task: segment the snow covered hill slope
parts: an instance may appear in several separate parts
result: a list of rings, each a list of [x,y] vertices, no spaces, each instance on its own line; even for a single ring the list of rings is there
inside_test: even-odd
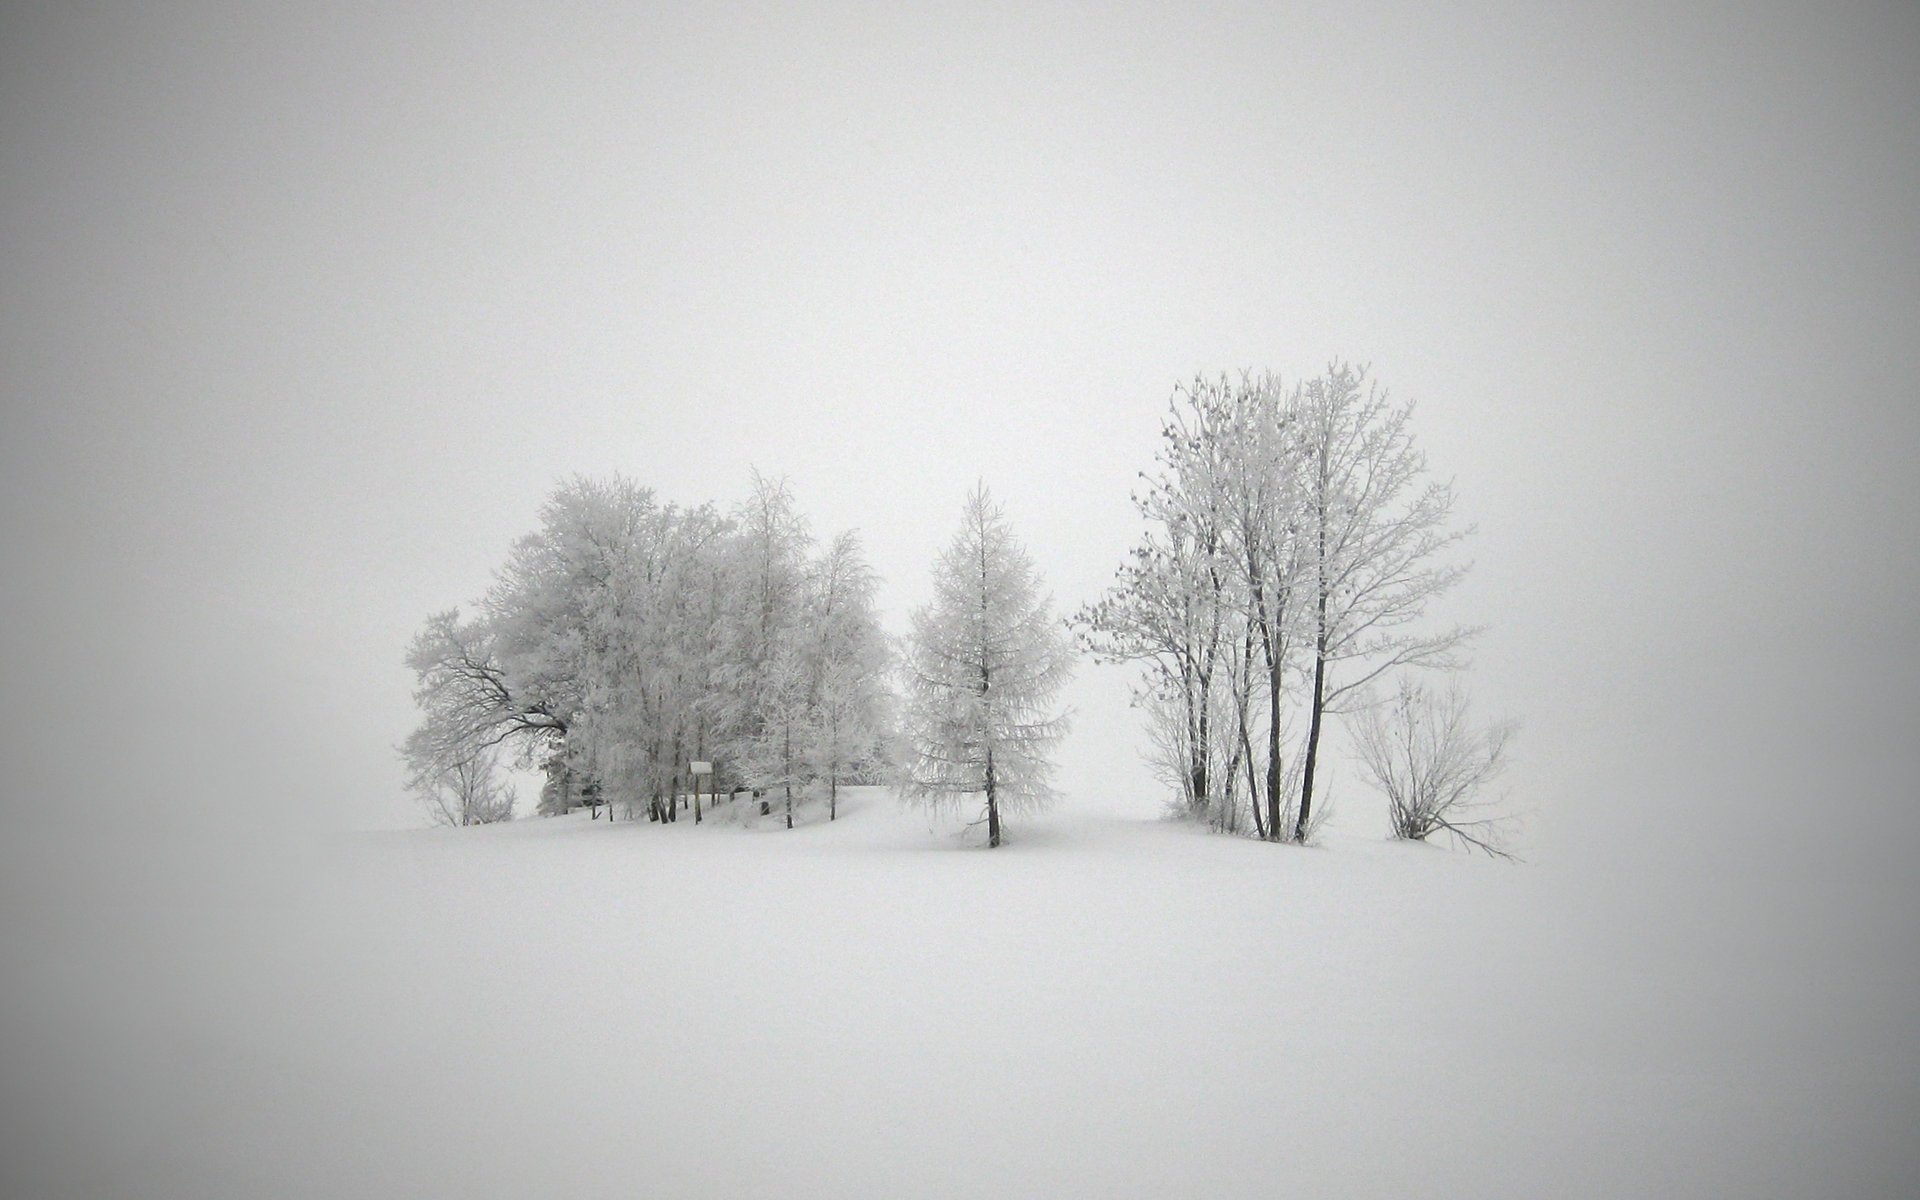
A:
[[[355,835],[329,845],[297,881],[171,916],[132,914],[152,935],[106,961],[63,946],[11,946],[36,971],[14,994],[10,1028],[58,1032],[11,1042],[9,1098],[38,1097],[17,1126],[13,1183],[51,1196],[219,1196],[1755,1196],[1896,1194],[1913,1157],[1911,1047],[1863,1047],[1818,1026],[1818,1016],[1900,1023],[1867,984],[1777,1001],[1798,977],[1752,949],[1622,928],[1600,898],[1535,865],[1511,866],[1349,829],[1308,850],[1209,835],[1177,824],[1059,815],[1013,825],[1010,844],[994,852],[862,788],[833,823],[743,819],[744,800],[701,826],[556,819],[477,829]]]

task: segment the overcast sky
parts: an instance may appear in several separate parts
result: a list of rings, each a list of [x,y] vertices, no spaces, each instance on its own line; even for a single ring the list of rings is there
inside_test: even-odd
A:
[[[748,466],[788,477],[819,534],[857,527],[884,579],[887,623],[901,630],[976,478],[1002,499],[1064,611],[1096,595],[1138,531],[1127,497],[1177,379],[1244,367],[1306,373],[1344,355],[1420,406],[1416,429],[1437,474],[1455,480],[1477,567],[1441,615],[1488,626],[1471,680],[1483,710],[1524,722],[1512,786],[1548,845],[1662,824],[1759,841],[1812,823],[1866,831],[1846,852],[1914,828],[1920,629],[1912,593],[1920,512],[1920,21],[1910,6],[1608,5],[1588,10],[1158,5],[1122,13],[1025,4],[925,12],[894,6],[310,6],[60,6],[9,10],[0,29],[0,387],[4,387],[5,699],[15,805],[355,825],[414,824],[394,749],[414,721],[403,646],[429,611],[473,600],[559,478],[619,471],[682,503],[738,501]],[[1148,815],[1158,807],[1118,671],[1084,668],[1060,782],[1076,805]]]

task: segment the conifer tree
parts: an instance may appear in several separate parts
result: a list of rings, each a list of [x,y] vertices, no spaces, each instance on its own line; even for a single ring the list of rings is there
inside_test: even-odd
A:
[[[1066,729],[1066,718],[1052,703],[1071,672],[1072,656],[1065,626],[1053,616],[1031,559],[1014,537],[1003,513],[981,485],[968,496],[960,532],[934,564],[934,599],[913,615],[906,671],[907,794],[933,806],[960,805],[980,797],[990,847],[1001,843],[1003,812],[1038,809],[1052,800],[1050,753]]]

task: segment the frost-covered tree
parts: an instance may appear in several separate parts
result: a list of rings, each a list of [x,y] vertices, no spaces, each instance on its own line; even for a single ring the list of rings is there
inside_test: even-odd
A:
[[[909,751],[906,793],[931,805],[957,805],[969,797],[980,796],[990,847],[1001,844],[1003,814],[1041,807],[1052,799],[1050,753],[1066,730],[1066,717],[1052,706],[1073,668],[1071,647],[1063,625],[1053,617],[1032,562],[982,484],[968,496],[959,533],[934,564],[934,599],[913,614],[906,672],[905,733]]]
[[[1144,702],[1153,725],[1163,773],[1178,781],[1186,810],[1224,829],[1239,828],[1243,808],[1260,837],[1280,838],[1288,795],[1284,742],[1288,677],[1297,665],[1303,583],[1302,491],[1289,394],[1275,376],[1195,379],[1177,391],[1163,430],[1158,470],[1136,501],[1148,529],[1106,596],[1080,614],[1089,647],[1105,659],[1145,661],[1150,669]]]
[[[726,760],[740,713],[727,686],[729,641],[727,620],[732,585],[734,525],[703,508],[707,528],[685,569],[676,578],[683,715],[690,726],[687,737],[689,759],[714,762],[723,774],[738,774]],[[697,789],[694,798],[696,823],[701,819]],[[719,784],[717,777],[706,780],[709,787]]]
[[[500,751],[487,747],[454,761],[422,760],[414,765],[407,783],[435,823],[450,826],[468,826],[512,820],[514,800],[512,787],[498,776]]]
[[[870,773],[886,740],[891,694],[886,683],[890,656],[875,606],[876,575],[867,564],[857,536],[849,531],[834,539],[815,567],[814,604],[809,623],[814,647],[812,708],[807,743],[811,774],[827,791],[829,821],[837,817],[837,788],[842,780]]]
[[[1438,693],[1402,678],[1392,700],[1365,706],[1348,718],[1351,737],[1364,774],[1387,797],[1392,833],[1401,839],[1424,840],[1441,830],[1465,845],[1498,857],[1510,857],[1499,836],[1502,818],[1488,811],[1479,793],[1505,769],[1507,748],[1515,727],[1507,722],[1476,729],[1471,723],[1467,695],[1457,685]]]
[[[568,727],[584,708],[589,659],[606,651],[607,626],[597,606],[630,556],[641,526],[655,515],[658,505],[652,491],[617,476],[606,480],[575,478],[563,483],[541,507],[539,527],[516,541],[481,604],[482,619],[489,630],[510,691]]]
[[[1305,840],[1312,826],[1324,718],[1381,673],[1402,666],[1447,666],[1469,630],[1421,630],[1428,602],[1456,582],[1463,569],[1444,560],[1461,535],[1448,530],[1451,489],[1420,480],[1426,466],[1410,435],[1411,406],[1396,406],[1358,370],[1336,363],[1323,376],[1289,385],[1267,374],[1205,380],[1177,390],[1154,474],[1136,503],[1148,529],[1105,597],[1080,615],[1089,645],[1102,657],[1147,662],[1148,686],[1138,699],[1147,710],[1162,776],[1177,784],[1183,809],[1226,830],[1240,827],[1243,808],[1257,834],[1273,840]]]
[[[807,568],[796,615],[779,629],[775,654],[762,673],[757,694],[759,730],[746,744],[747,777],[754,788],[781,794],[787,826],[793,826],[795,799],[819,788],[826,791],[830,820],[837,817],[837,788],[842,779],[871,766],[886,727],[888,651],[874,606],[875,577],[865,561],[857,535],[844,532]]]
[[[1236,590],[1243,618],[1243,638],[1252,671],[1242,678],[1254,686],[1243,699],[1265,696],[1264,785],[1265,821],[1256,820],[1266,838],[1279,841],[1284,837],[1285,757],[1282,751],[1287,674],[1296,657],[1303,587],[1302,494],[1288,396],[1277,376],[1244,379],[1228,396],[1226,413],[1216,435],[1227,438],[1232,450],[1225,456],[1218,484],[1227,552],[1236,569]]]
[[[758,692],[758,730],[744,745],[744,775],[749,784],[757,793],[781,793],[786,828],[793,829],[795,792],[804,793],[812,778],[810,746],[813,727],[812,673],[798,643],[798,635],[791,635],[765,668]]]
[[[1099,661],[1143,663],[1147,670],[1145,685],[1135,690],[1135,704],[1147,710],[1157,769],[1178,791],[1180,807],[1189,815],[1202,818],[1216,809],[1214,791],[1223,781],[1216,758],[1218,733],[1216,694],[1222,683],[1223,642],[1231,633],[1230,575],[1223,557],[1224,535],[1218,498],[1212,486],[1229,446],[1209,428],[1221,412],[1217,385],[1199,379],[1177,390],[1162,432],[1158,474],[1143,477],[1146,488],[1132,498],[1148,529],[1105,595],[1075,615],[1083,644]]]
[[[1303,544],[1308,579],[1306,653],[1310,658],[1309,721],[1293,838],[1304,841],[1311,816],[1324,712],[1339,711],[1347,697],[1385,672],[1402,666],[1453,667],[1453,653],[1473,631],[1457,628],[1425,632],[1416,626],[1430,601],[1460,580],[1466,567],[1445,561],[1444,554],[1465,535],[1447,528],[1454,499],[1449,485],[1421,481],[1426,464],[1409,431],[1412,404],[1394,405],[1363,369],[1336,362],[1320,377],[1307,381],[1294,397],[1292,433],[1299,454],[1305,518]],[[1345,678],[1335,679],[1335,670],[1352,664]]]
[[[677,821],[692,759],[715,764],[714,785],[746,783],[760,792],[776,786],[792,800],[818,776],[832,789],[847,770],[867,769],[891,699],[883,683],[886,653],[872,604],[873,580],[850,534],[838,540],[815,562],[806,526],[785,483],[755,475],[752,495],[731,518],[709,506],[681,508],[624,479],[568,481],[542,506],[540,527],[517,542],[471,622],[451,610],[431,617],[410,651],[425,719],[404,746],[411,768],[433,770],[466,761],[478,750],[504,745],[549,774],[540,812],[561,813],[577,799],[661,821]]]
[[[424,718],[400,748],[411,779],[431,782],[465,769],[463,765],[506,744],[525,756],[565,735],[568,714],[557,712],[546,697],[519,690],[497,652],[498,634],[486,619],[463,623],[456,609],[433,614],[409,647],[407,662],[418,680],[414,696]]]
[[[766,738],[776,707],[791,716],[792,698],[783,692],[793,673],[775,670],[782,657],[799,653],[793,644],[807,598],[808,558],[813,545],[808,526],[785,479],[770,479],[754,471],[750,495],[735,513],[737,536],[732,546],[726,622],[726,652],[714,682],[720,692],[725,725],[734,737],[729,755],[742,762],[766,763]],[[758,795],[766,789],[763,781],[742,778]]]
[[[603,797],[630,815],[644,809],[655,820],[673,818],[674,779],[687,716],[681,631],[674,622],[676,588],[695,544],[688,537],[689,515],[673,505],[660,505],[648,489],[635,489],[615,515],[598,584],[579,599],[580,633],[575,659],[582,710],[569,729],[568,754],[577,767],[600,783]]]
[[[417,695],[427,718],[407,743],[408,758],[455,763],[475,749],[510,742],[527,765],[541,764],[566,787],[543,811],[562,809],[570,796],[594,796],[631,814],[644,807],[654,817],[671,819],[681,761],[712,734],[715,715],[704,702],[718,635],[713,611],[728,587],[721,580],[732,527],[708,506],[693,509],[661,504],[650,490],[617,478],[568,481],[542,506],[540,527],[517,541],[482,603],[479,619],[463,625],[453,612],[436,615],[418,637],[409,658],[422,684]]]

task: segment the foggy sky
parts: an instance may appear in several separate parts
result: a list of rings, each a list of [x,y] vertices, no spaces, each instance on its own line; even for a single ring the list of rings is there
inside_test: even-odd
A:
[[[1456,480],[1476,570],[1439,616],[1488,626],[1471,679],[1482,710],[1524,722],[1513,789],[1545,840],[1602,841],[1638,821],[1782,834],[1816,792],[1826,825],[1912,832],[1916,659],[1916,329],[1920,329],[1920,90],[1914,13],[1890,7],[1616,6],[1577,11],[1157,6],[1104,17],[1040,5],[903,14],[891,6],[631,12],[618,5],[525,7],[53,7],[8,13],[0,46],[0,383],[6,394],[4,633],[14,805],[368,826],[414,823],[393,749],[413,722],[403,645],[429,611],[473,599],[559,478],[619,470],[680,503],[739,500],[748,466],[788,477],[819,535],[857,527],[883,577],[886,621],[900,630],[976,478],[1003,500],[1064,612],[1095,596],[1139,530],[1127,499],[1176,380],[1241,367],[1303,374],[1347,356],[1420,405],[1416,429],[1437,474]],[[1157,808],[1119,672],[1085,667],[1069,698],[1079,714],[1060,781],[1075,804],[1145,814]]]

